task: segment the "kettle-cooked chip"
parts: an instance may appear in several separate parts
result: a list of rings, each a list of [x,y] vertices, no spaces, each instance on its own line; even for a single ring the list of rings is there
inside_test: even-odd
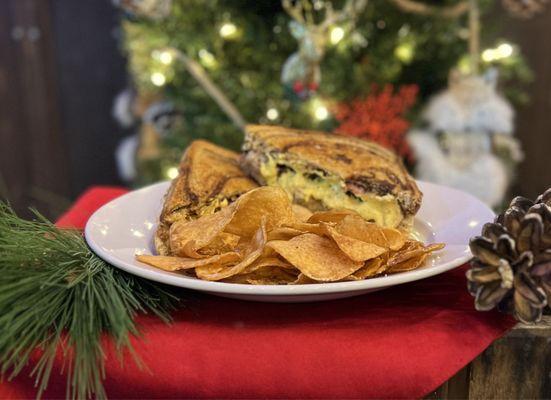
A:
[[[285,191],[278,187],[259,187],[248,192],[240,197],[235,203],[235,213],[229,224],[225,227],[224,231],[243,237],[252,237],[260,225],[261,218],[266,218],[266,229],[269,230],[295,220],[291,203]]]
[[[380,257],[367,261],[364,266],[353,274],[351,276],[358,280],[362,280],[376,275],[380,273],[381,268],[383,265],[383,261]]]
[[[399,263],[395,264],[389,266],[388,272],[391,273],[403,272],[413,270],[419,268],[425,261],[428,256],[428,253],[424,253],[408,258],[408,259]]]
[[[234,250],[237,246],[240,240],[239,236],[230,233],[224,232],[220,232],[213,240],[213,241],[206,246],[200,249],[200,255],[210,255],[219,254],[227,251]]]
[[[391,228],[385,228],[373,223],[366,221],[362,217],[354,215],[348,215],[343,218],[336,226],[337,231],[342,234],[365,242],[371,243],[393,250],[398,250],[403,246],[406,241],[406,236],[399,230]]]
[[[388,250],[375,244],[362,241],[341,234],[333,227],[325,223],[321,223],[328,237],[332,238],[339,248],[351,259],[358,262],[369,260],[377,257],[386,252]]]
[[[404,262],[410,259],[420,257],[425,254],[429,254],[434,251],[442,249],[444,246],[444,244],[438,243],[432,244],[425,247],[421,242],[410,240],[397,252],[390,257],[388,261],[388,265],[392,267],[393,266]]]
[[[304,233],[311,233],[316,234],[322,236],[324,235],[325,231],[321,224],[295,221],[289,223],[283,224],[285,228],[286,227],[294,229],[300,231]]]
[[[318,223],[322,222],[337,223],[343,220],[345,217],[350,215],[359,216],[357,212],[347,209],[332,209],[334,210],[320,211],[315,213],[311,215],[307,222],[312,223]]]
[[[288,240],[294,237],[304,233],[303,231],[293,228],[287,227],[277,227],[268,232],[268,241],[275,240]]]
[[[198,277],[202,279],[213,281],[221,280],[240,273],[262,255],[266,242],[266,225],[265,218],[261,218],[261,224],[253,238],[242,260],[237,264],[230,266],[212,264],[196,267],[195,272]]]
[[[173,223],[170,229],[170,248],[173,254],[179,256],[185,256],[195,258],[199,258],[198,250],[210,244],[224,229],[231,220],[235,212],[235,203],[218,212],[210,215],[205,215],[196,220],[190,221],[181,220]]]
[[[307,222],[310,217],[312,216],[312,212],[310,210],[303,206],[297,204],[293,204],[292,207],[293,212],[296,219],[297,220],[303,222]]]
[[[265,265],[253,272],[233,276],[224,280],[225,282],[238,283],[244,283],[256,285],[268,285],[289,284],[297,279],[298,270],[291,270],[274,266]]]
[[[282,241],[280,240],[268,242],[267,246],[272,248],[309,278],[323,282],[337,281],[353,273],[362,267],[363,263],[354,261],[344,254],[332,240],[311,233],[308,233],[295,237],[288,241]]]
[[[242,271],[242,274],[246,274],[254,272],[265,267],[275,267],[292,270],[295,269],[290,263],[276,256],[274,257],[263,257],[261,256],[254,262],[247,267]]]
[[[310,278],[304,274],[300,272],[296,279],[293,282],[289,283],[293,285],[304,284],[308,284],[321,283],[317,281]]]
[[[136,256],[136,259],[141,262],[166,271],[174,271],[183,270],[200,267],[200,266],[217,265],[225,265],[229,263],[238,261],[242,258],[237,252],[229,252],[205,258],[199,259],[175,257],[171,256],[139,255]]]

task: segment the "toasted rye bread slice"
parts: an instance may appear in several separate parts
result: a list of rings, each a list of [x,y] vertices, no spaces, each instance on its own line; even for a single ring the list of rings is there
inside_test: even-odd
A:
[[[242,194],[258,186],[255,182],[245,175],[239,167],[239,154],[203,140],[196,140],[189,145],[182,157],[179,168],[179,176],[174,179],[166,195],[155,240],[155,244],[158,252],[163,255],[170,254],[168,246],[168,232],[170,227],[174,222],[182,219],[191,220],[205,214],[212,213],[232,202]]]
[[[410,176],[399,157],[394,153],[372,142],[346,136],[321,132],[292,129],[277,126],[247,125],[246,130],[245,141],[243,146],[242,167],[263,184],[267,183],[262,170],[263,165],[271,158],[276,158],[289,166],[300,165],[302,170],[307,170],[309,174],[317,174],[321,177],[329,177],[340,184],[344,192],[359,199],[365,199],[369,196],[387,197],[392,196],[399,205],[405,225],[410,225],[421,204],[422,195],[414,179]],[[295,200],[300,200],[300,193],[293,193]]]

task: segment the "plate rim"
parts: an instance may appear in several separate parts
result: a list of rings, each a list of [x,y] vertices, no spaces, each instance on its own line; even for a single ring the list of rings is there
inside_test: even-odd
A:
[[[241,295],[270,296],[290,296],[315,295],[372,290],[420,280],[443,273],[460,266],[467,262],[473,257],[467,245],[463,255],[444,263],[429,268],[410,271],[357,281],[333,282],[296,285],[255,285],[201,280],[196,278],[181,276],[165,271],[155,271],[143,268],[138,268],[134,265],[104,252],[92,238],[92,227],[94,218],[107,207],[112,207],[114,203],[118,202],[127,197],[143,191],[151,190],[157,186],[167,185],[170,181],[163,181],[130,191],[106,203],[96,210],[87,220],[84,231],[84,236],[88,245],[97,256],[113,266],[133,275],[146,279],[173,286],[214,293]],[[431,186],[444,188],[458,193],[469,198],[482,206],[494,217],[495,213],[487,205],[471,194],[447,186],[416,180],[420,186]]]

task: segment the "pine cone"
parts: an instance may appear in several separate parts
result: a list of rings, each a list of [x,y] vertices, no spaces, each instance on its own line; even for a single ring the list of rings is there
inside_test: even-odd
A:
[[[533,17],[534,15],[543,11],[548,0],[502,0],[503,5],[509,12],[511,14],[516,17],[526,19]]]
[[[480,311],[489,310],[497,306],[499,310],[513,314],[520,322],[533,323],[539,321],[551,295],[551,188],[544,193],[534,202],[522,197],[516,197],[505,212],[497,216],[494,222],[485,224],[481,235],[471,239],[470,246],[474,258],[467,274],[469,292],[475,297],[475,308]]]

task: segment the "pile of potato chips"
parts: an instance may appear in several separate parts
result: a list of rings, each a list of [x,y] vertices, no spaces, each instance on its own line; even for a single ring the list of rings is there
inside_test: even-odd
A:
[[[205,280],[252,284],[297,284],[360,280],[379,275],[407,271],[420,267],[431,252],[443,248],[442,244],[423,245],[420,241],[409,239],[407,234],[396,229],[384,228],[366,221],[352,210],[335,210],[313,213],[305,208],[292,204],[284,191],[277,187],[260,187],[243,195],[235,202],[215,214],[206,215],[192,221],[178,221],[170,227],[170,256],[136,255],[139,261],[167,271],[176,271]]]

